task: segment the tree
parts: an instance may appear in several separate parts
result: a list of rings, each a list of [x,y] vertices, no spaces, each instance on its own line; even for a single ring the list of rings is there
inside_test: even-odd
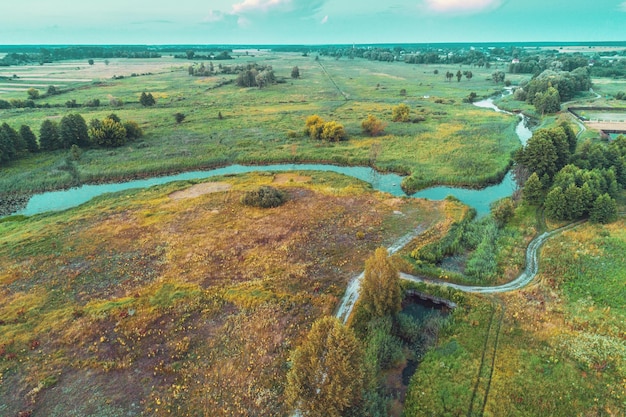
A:
[[[28,125],[21,125],[19,133],[26,146],[28,151],[33,153],[39,151],[39,146],[37,142],[37,138]]]
[[[47,95],[50,96],[56,95],[60,93],[56,86],[52,85],[49,85],[47,91]]]
[[[388,258],[388,254],[386,249],[381,247],[377,249],[371,257],[366,260],[364,277],[361,286],[359,304],[372,316],[377,317],[381,317],[397,313],[401,308],[402,295],[399,280],[398,270],[392,265]]]
[[[27,90],[27,94],[29,98],[29,99],[34,100],[38,99],[40,95],[40,91],[34,88],[30,88]]]
[[[320,116],[316,115],[312,115],[307,118],[305,122],[306,130],[307,135],[313,139],[321,139],[321,135],[323,130],[324,120]]]
[[[495,203],[491,208],[491,213],[498,227],[502,227],[514,216],[515,210],[515,206],[512,199],[510,198],[505,198]]]
[[[566,202],[565,195],[560,187],[555,187],[547,194],[544,205],[546,214],[549,218],[556,220],[565,220],[567,215],[565,206]]]
[[[107,118],[119,123],[121,123],[121,120],[119,116],[116,115],[118,114],[112,113],[108,115]]]
[[[94,65],[94,61],[93,59],[89,59],[88,62],[89,65]]]
[[[536,172],[533,172],[524,185],[522,192],[524,200],[528,203],[534,205],[540,204],[543,198],[543,185],[539,177]]]
[[[590,215],[590,220],[595,223],[602,223],[604,224],[612,222],[617,218],[617,206],[616,201],[608,194],[606,193],[599,196],[595,201],[591,210]]]
[[[186,116],[185,114],[178,112],[174,114],[174,117],[177,124],[179,124],[183,122],[185,120]]]
[[[123,125],[126,131],[126,135],[127,139],[137,139],[142,137],[143,135],[143,131],[137,122],[130,120],[125,122],[124,121]]]
[[[343,125],[337,122],[333,121],[328,122],[324,123],[321,135],[321,139],[326,141],[333,142],[338,142],[346,139],[347,135]]]
[[[61,119],[59,130],[59,137],[60,143],[63,148],[68,149],[73,145],[81,146],[85,146],[89,145],[89,135],[87,125],[83,117],[77,113],[72,113],[65,116]]]
[[[92,122],[92,126],[89,133],[94,142],[98,145],[104,147],[118,147],[124,145],[126,142],[127,133],[123,125],[119,122],[107,117],[100,122]]]
[[[577,144],[577,138],[576,134],[572,128],[570,124],[565,121],[562,121],[558,126],[562,128],[566,135],[570,153],[572,155],[576,152]]]
[[[582,189],[578,187],[574,184],[571,184],[565,189],[564,194],[565,200],[564,213],[565,219],[570,220],[575,220],[580,218],[585,212],[587,208],[584,200],[583,193]]]
[[[153,106],[156,102],[152,94],[150,93],[142,92],[139,100],[141,104],[145,107]]]
[[[395,122],[409,122],[410,120],[410,109],[406,104],[402,103],[397,106],[393,107],[392,112],[392,121]]]
[[[295,79],[298,79],[300,77],[300,73],[299,68],[298,66],[294,66],[292,69],[291,73],[291,77]]]
[[[495,71],[492,75],[492,77],[493,81],[497,84],[501,82],[504,82],[505,78],[505,73],[501,71]]]
[[[48,151],[59,149],[61,145],[59,139],[58,125],[56,122],[49,119],[47,119],[42,122],[40,129],[40,135],[39,139],[40,149]]]
[[[472,71],[465,71],[464,74],[466,77],[466,78],[468,81],[472,79],[473,75]]]
[[[7,123],[3,123],[0,127],[0,150],[2,161],[5,162],[15,159],[20,153],[26,149],[26,145],[22,140],[17,131],[9,126]]]
[[[463,75],[461,71],[459,69],[456,74],[457,82],[460,82],[462,78]]]
[[[452,72],[448,71],[446,73],[446,79],[449,83],[451,81],[454,76],[454,74]]]
[[[516,161],[527,168],[531,172],[535,172],[541,179],[546,175],[550,178],[558,171],[557,166],[557,162],[558,158],[557,151],[554,145],[547,135],[537,134],[538,130],[528,141],[526,147],[517,152],[515,156]]]
[[[340,323],[335,317],[325,317],[314,322],[311,329],[303,342],[291,355],[292,366],[287,375],[287,383],[285,393],[288,404],[299,411],[301,415],[308,417],[341,417],[352,407],[356,406],[361,402],[364,383],[363,350],[351,329]]]
[[[370,114],[368,114],[367,118],[361,122],[361,127],[365,133],[371,136],[377,136],[383,132],[386,126],[386,124],[374,116]]]
[[[549,87],[546,92],[540,93],[538,92],[536,93],[532,103],[535,107],[537,112],[541,113],[542,115],[550,113],[555,113],[560,111],[560,105],[561,101],[559,93],[557,89],[553,87]]]

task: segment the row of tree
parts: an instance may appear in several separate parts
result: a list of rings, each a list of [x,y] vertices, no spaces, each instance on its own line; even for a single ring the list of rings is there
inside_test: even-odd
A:
[[[446,80],[449,82],[456,76],[457,80],[457,82],[460,82],[463,77],[464,76],[465,76],[467,80],[471,80],[472,76],[473,78],[473,73],[470,71],[465,71],[461,72],[461,70],[457,70],[456,75],[453,72],[447,71],[445,75],[446,76]]]
[[[145,46],[132,46],[112,46],[108,47],[88,46],[54,47],[39,48],[39,50],[33,50],[31,48],[26,52],[13,52],[9,53],[0,60],[0,66],[22,65],[32,63],[37,63],[42,64],[65,60],[71,60],[101,58],[161,58],[161,53]]]
[[[569,124],[564,123],[554,128],[537,130],[524,148],[515,155],[515,162],[530,174],[524,185],[522,192],[524,198],[528,203],[543,206],[548,217],[555,220],[575,220],[585,217],[590,217],[592,221],[604,223],[615,220],[617,207],[615,198],[620,190],[626,186],[626,137],[622,136],[608,145],[586,142],[576,152],[576,137]]]
[[[0,160],[3,164],[20,158],[30,153],[35,153],[41,151],[51,151],[61,149],[69,149],[73,146],[85,148],[94,145],[105,147],[114,147],[123,145],[126,141],[141,137],[143,132],[140,126],[134,121],[122,122],[117,115],[111,114],[102,120],[94,119],[88,125],[79,113],[71,113],[64,116],[59,122],[49,119],[44,120],[40,126],[39,141],[28,125],[22,125],[18,131],[4,122],[0,128]]]

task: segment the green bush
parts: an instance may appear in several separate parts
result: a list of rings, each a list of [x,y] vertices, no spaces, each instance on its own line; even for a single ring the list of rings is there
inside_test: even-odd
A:
[[[282,191],[270,186],[262,186],[255,190],[246,192],[241,199],[242,204],[253,207],[268,208],[277,207],[283,204],[286,200],[286,195]]]

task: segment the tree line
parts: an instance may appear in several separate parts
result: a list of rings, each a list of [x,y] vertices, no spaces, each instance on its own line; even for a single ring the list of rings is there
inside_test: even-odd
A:
[[[587,68],[577,68],[570,72],[566,71],[560,71],[546,70],[534,77],[528,82],[522,83],[519,88],[515,90],[514,97],[516,100],[525,101],[535,106],[537,112],[542,114],[553,113],[560,111],[560,106],[562,102],[570,101],[576,93],[588,91],[592,86],[590,74]]]
[[[91,146],[110,147],[115,147],[123,145],[129,140],[140,138],[143,134],[143,130],[136,122],[131,120],[123,122],[117,115],[112,114],[101,120],[93,118],[88,125],[79,113],[71,113],[64,116],[59,122],[45,118],[40,127],[38,139],[29,125],[23,125],[17,130],[6,123],[0,125],[0,162],[4,165],[27,155],[43,151],[52,151],[60,149],[69,149],[73,147],[86,148]]]
[[[71,46],[69,47],[44,47],[37,50],[28,49],[28,52],[13,52],[9,53],[0,60],[0,66],[8,66],[35,63],[42,64],[65,60],[71,60],[101,58],[101,59],[114,58],[161,58],[161,53],[146,46],[101,46]]]
[[[606,223],[614,220],[617,213],[617,205],[615,199],[621,189],[626,186],[626,136],[621,136],[607,144],[586,142],[577,148],[576,135],[567,123],[562,123],[556,127],[537,130],[524,148],[519,150],[513,158],[525,173],[521,175],[524,183],[522,191],[523,198],[530,204],[542,206],[547,217],[556,220],[576,220],[588,217],[594,222]]]

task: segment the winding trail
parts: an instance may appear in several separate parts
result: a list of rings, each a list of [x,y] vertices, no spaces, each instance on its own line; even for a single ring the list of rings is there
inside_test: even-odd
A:
[[[551,237],[573,228],[585,222],[586,221],[579,221],[549,232],[545,232],[533,239],[529,244],[526,251],[526,266],[523,272],[514,280],[502,285],[486,287],[484,286],[476,286],[456,284],[443,281],[430,279],[416,276],[404,273],[400,273],[400,278],[410,281],[428,283],[450,287],[465,292],[487,294],[500,293],[518,290],[528,285],[537,275],[539,265],[538,258],[538,251],[545,241]]]
[[[352,278],[347,287],[340,304],[336,311],[335,316],[345,324],[349,318],[355,304],[358,299],[361,282],[364,276],[364,271]],[[389,255],[395,254],[426,229],[422,226],[419,226],[410,232],[406,234],[399,239],[391,246],[387,248]]]

